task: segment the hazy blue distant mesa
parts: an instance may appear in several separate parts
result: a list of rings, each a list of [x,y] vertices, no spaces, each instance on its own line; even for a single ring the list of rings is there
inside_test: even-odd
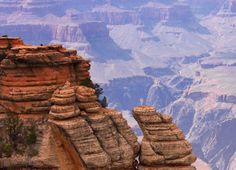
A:
[[[142,96],[146,96],[150,87],[153,83],[153,81],[151,78],[139,76],[134,76],[136,77],[125,78],[115,79],[110,81],[109,84],[104,85],[103,88],[106,89],[104,95],[107,96],[108,100],[111,105],[114,105],[117,109],[121,109],[130,110],[138,103],[140,104],[144,104],[146,100],[147,99]]]
[[[158,68],[146,67],[145,69],[144,67],[144,72],[148,75],[150,75],[156,77],[167,76],[174,75],[174,72],[169,68]]]

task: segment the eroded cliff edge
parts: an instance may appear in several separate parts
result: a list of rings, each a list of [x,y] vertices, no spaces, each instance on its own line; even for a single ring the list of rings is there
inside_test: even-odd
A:
[[[134,108],[133,113],[141,128],[144,134],[141,145],[138,143],[137,138],[120,112],[112,109],[102,108],[95,93],[94,89],[80,85],[83,81],[90,78],[89,70],[90,66],[89,61],[77,55],[76,51],[66,49],[59,45],[37,46],[25,45],[22,40],[15,38],[0,38],[0,120],[0,133],[4,132],[3,120],[8,112],[13,112],[18,115],[26,124],[29,120],[33,120],[37,126],[37,142],[34,144],[38,151],[38,154],[33,156],[14,154],[10,157],[2,156],[0,159],[0,168],[14,167],[15,169],[19,169],[23,168],[28,169],[63,169],[67,170],[102,169],[146,169],[167,170],[171,169],[188,170],[196,169],[190,165],[197,159],[192,153],[191,145],[186,141],[182,131],[173,124],[171,117],[156,112],[155,108],[146,106],[142,106]],[[139,166],[136,160],[138,157],[140,161]]]

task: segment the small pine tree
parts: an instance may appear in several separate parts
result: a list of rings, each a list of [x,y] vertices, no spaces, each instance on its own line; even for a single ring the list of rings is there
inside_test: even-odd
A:
[[[102,100],[101,99],[100,103],[103,108],[106,108],[108,105],[106,96],[104,96]]]
[[[13,152],[13,150],[12,145],[7,143],[7,145],[5,142],[4,145],[3,143],[1,147],[2,153],[3,153],[7,156],[5,157],[11,157],[11,156]]]
[[[31,122],[30,128],[29,126],[26,130],[27,131],[26,134],[26,141],[27,145],[31,145],[36,143],[37,139],[36,128],[36,126]]]
[[[6,118],[4,120],[4,126],[6,130],[6,133],[5,140],[1,140],[0,145],[0,157],[6,155],[4,156],[10,157],[14,153],[23,155],[27,149],[32,148],[29,150],[32,150],[34,155],[37,153],[34,148],[33,144],[37,143],[37,138],[36,127],[33,121],[30,126],[24,126],[23,121],[21,121],[17,114],[11,112],[6,114]]]
[[[103,88],[101,88],[99,84],[95,83],[94,86],[96,96],[99,98],[101,94],[102,96],[103,93]]]
[[[17,145],[19,141],[21,134],[22,136],[23,128],[23,123],[19,118],[17,115],[17,114],[10,112],[11,113],[7,113],[7,116],[5,120],[4,119],[4,124],[6,128],[6,130],[8,137],[9,142],[12,144],[14,150],[17,150]]]

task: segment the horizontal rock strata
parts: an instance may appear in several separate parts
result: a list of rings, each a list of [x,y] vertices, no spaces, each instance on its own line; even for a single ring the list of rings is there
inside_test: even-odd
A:
[[[73,86],[69,83],[66,83],[62,88],[58,88],[54,93],[51,100],[53,104],[50,111],[50,122],[63,130],[68,138],[74,146],[76,150],[88,169],[121,169],[123,168],[132,169],[133,162],[139,151],[139,145],[136,137],[121,114],[114,110],[107,109],[103,108],[98,104],[94,89],[82,86]]]
[[[74,87],[70,87],[70,83],[68,82],[62,87],[55,91],[51,99],[51,101],[54,105],[52,106],[49,114],[51,118],[56,120],[59,119],[63,120],[78,116],[80,114],[80,110],[75,102],[76,100],[75,91]]]
[[[35,46],[24,45],[20,39],[12,39],[10,38],[6,39],[0,38],[0,88],[1,86],[0,95],[0,105],[6,110],[21,113],[48,113],[50,107],[50,103],[49,99],[51,98],[52,94],[58,87],[63,86],[65,82],[69,81],[73,84],[79,84],[85,79],[91,78],[88,71],[90,67],[89,61],[77,55],[75,50],[68,50],[62,47],[61,45]]]
[[[13,47],[22,45],[24,44],[22,40],[18,38],[1,37],[0,37],[0,52],[5,51],[6,51],[6,49]]]
[[[196,169],[190,165],[197,160],[195,156],[192,152],[192,148],[190,144],[186,141],[183,133],[172,121],[172,117],[168,115],[161,114],[156,112],[155,108],[150,106],[141,106],[133,108],[133,114],[135,118],[140,126],[144,134],[144,137],[141,144],[140,164],[140,169],[147,170],[145,169],[170,170],[174,169],[179,170],[189,170]]]
[[[78,99],[78,104],[80,109],[83,110],[88,113],[96,113],[100,111],[101,107],[100,103],[99,103],[96,95],[95,94],[95,90],[84,86],[79,86],[76,91],[77,101]]]
[[[155,108],[148,106],[140,106],[133,109],[133,115],[138,122],[143,132],[144,137],[140,146],[134,133],[120,112],[112,109],[103,108],[99,102],[96,94],[96,90],[81,85],[91,78],[89,73],[90,65],[89,61],[77,55],[76,50],[69,50],[64,48],[60,45],[36,46],[25,45],[21,39],[16,38],[0,37],[0,136],[3,129],[3,123],[4,113],[11,112],[15,112],[26,123],[28,119],[32,119],[40,130],[37,137],[36,147],[39,153],[35,156],[31,158],[24,156],[13,155],[11,158],[0,158],[0,168],[7,169],[12,165],[17,169],[34,169],[89,170],[131,170],[135,169],[146,170],[192,170],[196,169],[190,165],[197,159],[192,152],[192,146],[186,141],[183,133],[172,121],[172,117],[156,112]],[[140,158],[140,165],[137,164],[136,158]],[[39,120],[40,124],[35,123]]]

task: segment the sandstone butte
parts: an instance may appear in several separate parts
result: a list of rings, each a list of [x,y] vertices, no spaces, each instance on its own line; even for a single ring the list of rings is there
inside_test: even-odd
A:
[[[0,169],[8,168],[13,166],[16,169],[50,169],[73,170],[103,170],[108,169],[127,170],[131,169],[150,170],[192,170],[196,169],[190,165],[197,159],[192,152],[192,147],[185,139],[183,132],[172,122],[171,116],[162,114],[157,112],[154,107],[148,106],[138,106],[133,109],[133,114],[144,134],[141,144],[138,143],[137,138],[120,112],[107,108],[102,108],[93,89],[79,85],[82,81],[89,78],[90,61],[78,56],[76,50],[69,50],[64,48],[60,45],[37,46],[25,45],[21,39],[2,37],[0,40],[0,128],[2,128],[2,122],[7,112],[14,112],[25,122],[32,118],[37,125],[39,130],[36,144],[39,151],[37,156],[31,157],[14,155],[9,158],[6,157],[0,158]]]

